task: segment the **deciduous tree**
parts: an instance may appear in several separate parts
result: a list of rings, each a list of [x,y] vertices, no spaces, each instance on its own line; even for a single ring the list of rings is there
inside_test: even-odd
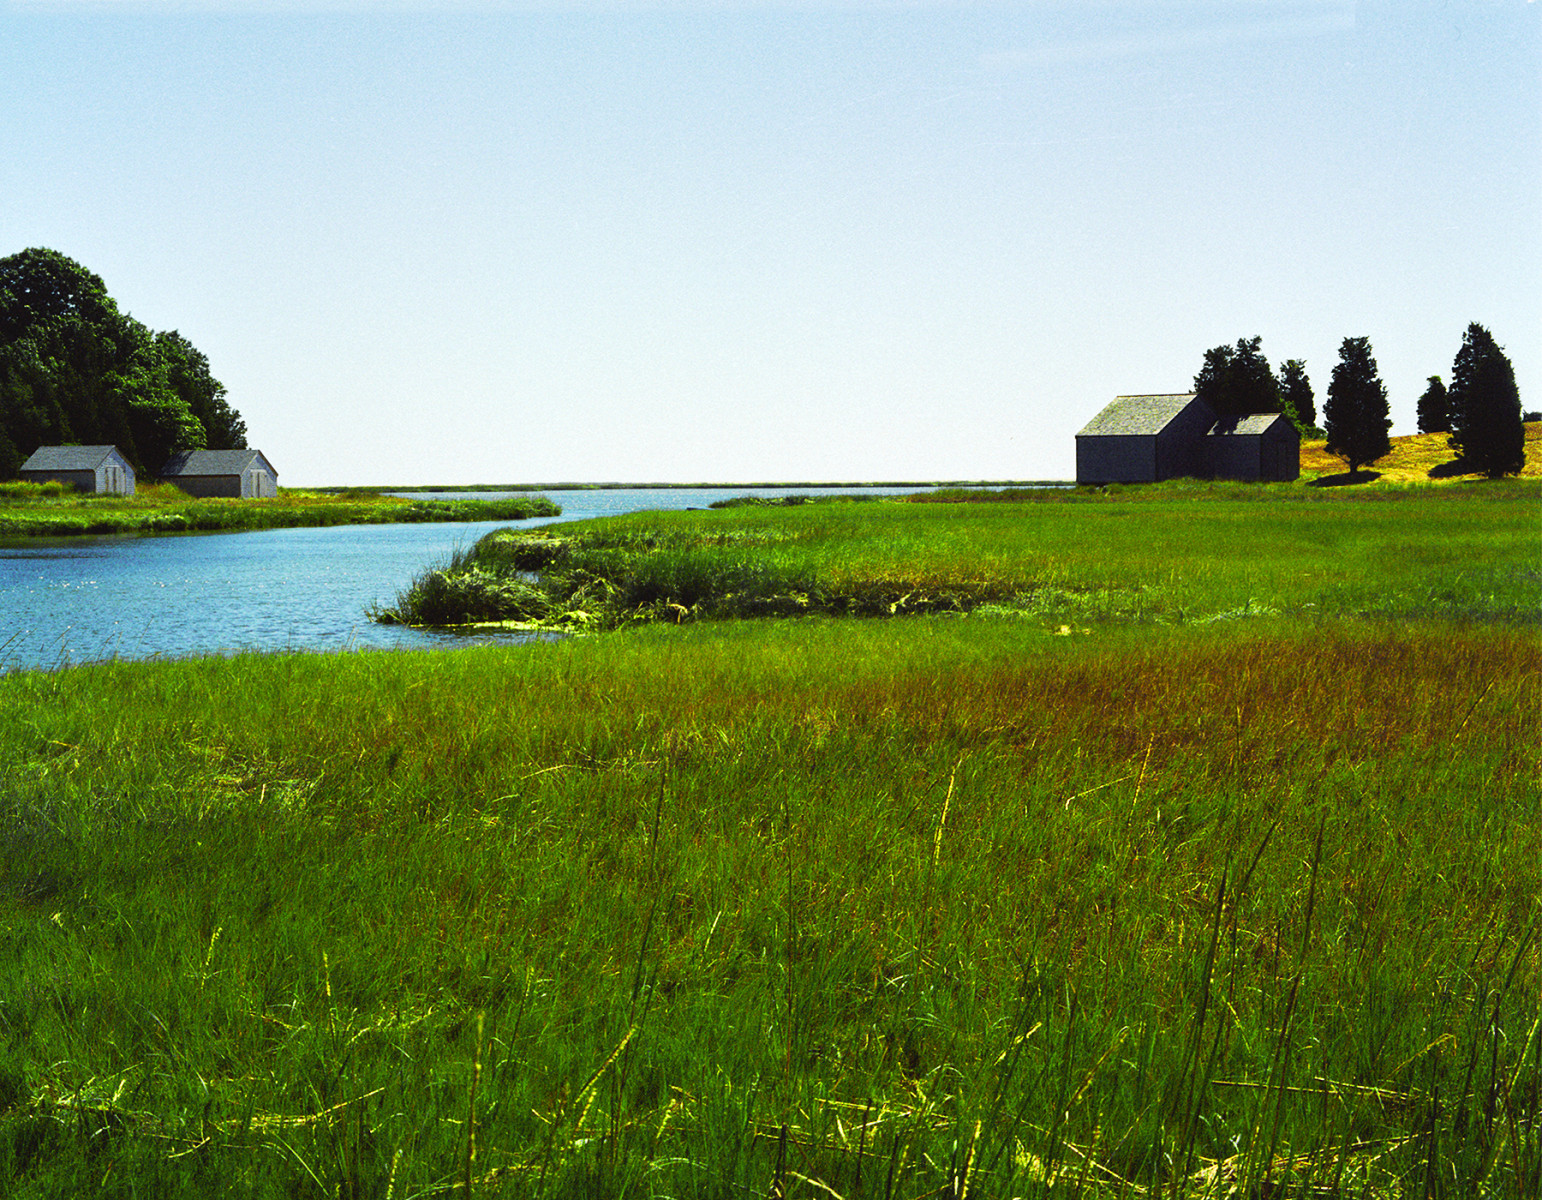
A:
[[[212,376],[207,359],[177,332],[155,334],[118,308],[98,276],[54,250],[31,249],[0,259],[0,478],[13,476],[30,452],[45,444],[114,444],[140,472],[156,473],[172,452],[194,448],[245,448],[245,424],[226,400],[225,388]]]
[[[1362,466],[1371,464],[1391,450],[1388,432],[1391,424],[1386,389],[1380,378],[1368,337],[1345,338],[1341,346],[1339,363],[1334,367],[1324,411],[1328,452],[1344,460],[1352,475]]]
[[[169,387],[183,402],[203,427],[207,449],[246,449],[246,422],[229,406],[225,386],[211,375],[208,358],[175,330],[156,334],[156,349],[165,370]]]

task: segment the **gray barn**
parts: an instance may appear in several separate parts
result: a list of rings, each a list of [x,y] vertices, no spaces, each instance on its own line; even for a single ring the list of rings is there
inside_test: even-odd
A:
[[[1216,420],[1210,407],[1191,394],[1130,395],[1117,397],[1076,435],[1077,484],[1102,484],[1116,482],[1146,482],[1205,473],[1200,447],[1203,437]]]
[[[1252,481],[1291,481],[1299,477],[1300,441],[1298,432],[1286,417],[1276,412],[1218,418],[1205,438],[1209,461],[1209,475],[1218,478]]]
[[[1076,435],[1077,483],[1090,486],[1117,482],[1149,482],[1183,476],[1261,481],[1290,481],[1299,476],[1299,434],[1282,414],[1268,413],[1220,418],[1192,393],[1118,396]]]
[[[170,459],[160,473],[163,480],[196,497],[272,498],[277,496],[276,471],[259,450],[243,449],[239,450],[196,450],[180,452]]]
[[[19,474],[21,479],[39,483],[54,480],[71,484],[81,493],[134,495],[136,488],[135,471],[114,445],[77,446],[41,446],[22,464]]]

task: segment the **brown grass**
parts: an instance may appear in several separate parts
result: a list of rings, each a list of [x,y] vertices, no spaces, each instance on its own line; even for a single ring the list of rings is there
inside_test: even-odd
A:
[[[1410,435],[1391,438],[1391,451],[1360,474],[1376,476],[1364,482],[1410,483],[1415,482],[1450,482],[1456,480],[1482,478],[1476,473],[1460,474],[1454,454],[1447,444],[1449,435],[1444,433]],[[1343,461],[1327,452],[1325,441],[1302,442],[1300,454],[1300,469],[1304,478],[1322,478],[1347,475]],[[1542,478],[1542,422],[1525,423],[1526,463],[1521,473],[1523,477]]]

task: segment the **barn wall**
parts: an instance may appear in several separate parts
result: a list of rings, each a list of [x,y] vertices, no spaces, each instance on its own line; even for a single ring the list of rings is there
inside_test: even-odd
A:
[[[1214,420],[1214,415],[1207,405],[1197,400],[1188,405],[1171,420],[1157,436],[1154,479],[1165,479],[1186,476],[1203,476],[1209,472],[1204,452],[1204,436]]]
[[[1210,471],[1214,478],[1247,481],[1258,481],[1261,476],[1261,439],[1258,435],[1242,434],[1215,435],[1206,439]]]
[[[1272,481],[1293,481],[1300,477],[1300,435],[1287,422],[1279,422],[1264,434],[1261,454],[1262,464],[1262,477]]]
[[[1149,482],[1157,479],[1157,438],[1149,435],[1101,436],[1079,436],[1076,442],[1078,484],[1093,485],[1117,482]]]
[[[272,498],[277,496],[276,477],[258,467],[239,474],[198,476],[192,475],[169,477],[168,481],[190,495],[201,498]]]
[[[259,468],[255,468],[247,473],[243,487],[243,495],[252,498],[275,498],[277,494],[276,478],[268,472]]]
[[[167,481],[191,496],[201,498],[240,498],[242,494],[242,477],[238,475],[200,476],[170,476]]]
[[[56,481],[73,485],[80,493],[95,494],[98,490],[96,473],[90,470],[71,471],[67,470],[34,470],[21,470],[20,477],[24,480],[37,483]]]
[[[47,483],[52,480],[70,484],[79,492],[83,492],[87,495],[93,495],[101,491],[95,470],[23,470],[22,478],[30,483]]]
[[[136,489],[136,478],[133,468],[124,460],[110,460],[97,469],[98,490],[102,492],[132,496]]]

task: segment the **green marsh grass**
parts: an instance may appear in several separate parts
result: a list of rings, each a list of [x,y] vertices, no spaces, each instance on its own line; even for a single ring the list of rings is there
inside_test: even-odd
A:
[[[1343,613],[1532,621],[1542,607],[1537,484],[1529,480],[1490,485],[1386,487],[1365,491],[1173,481],[1170,485],[1085,492],[937,493],[902,500],[737,506],[721,511],[645,513],[523,533],[495,531],[454,566],[434,568],[420,580],[438,600],[456,571],[480,573],[471,594],[484,598],[488,576],[501,576],[521,584],[509,616],[529,621],[531,585],[546,593],[547,624],[610,627],[637,622],[812,614],[879,616],[980,610],[1076,627],[1107,621],[1178,624],[1284,614]],[[417,611],[409,588],[390,615],[407,623],[456,623],[454,607]],[[485,605],[458,620],[497,619]]]
[[[826,504],[633,517],[487,541],[445,573],[498,587],[564,580],[551,596],[618,633],[501,650],[122,663],[0,677],[0,1175],[20,1194],[933,1197],[1534,1196],[1542,1186],[1542,834],[1535,718],[1542,706],[1534,489],[1511,484],[1333,498],[1304,489],[1167,488],[985,504]],[[914,596],[969,595],[972,608],[896,620],[840,619]],[[702,620],[802,595],[802,620]]]
[[[1542,851],[1535,733],[1542,648],[1526,623],[1332,618],[1162,626],[1104,623],[1085,636],[1055,637],[1033,622],[925,617],[904,621],[799,620],[659,625],[515,649],[102,665],[0,678],[0,1174],[18,1194],[513,1196],[1534,1196],[1542,1182],[1542,964],[1537,939]]]
[[[559,515],[560,509],[543,496],[526,496],[497,500],[421,501],[387,496],[357,488],[342,495],[283,488],[275,499],[195,499],[169,484],[143,484],[133,496],[83,495],[48,484],[0,484],[0,538],[233,531],[357,524],[503,520]]]

